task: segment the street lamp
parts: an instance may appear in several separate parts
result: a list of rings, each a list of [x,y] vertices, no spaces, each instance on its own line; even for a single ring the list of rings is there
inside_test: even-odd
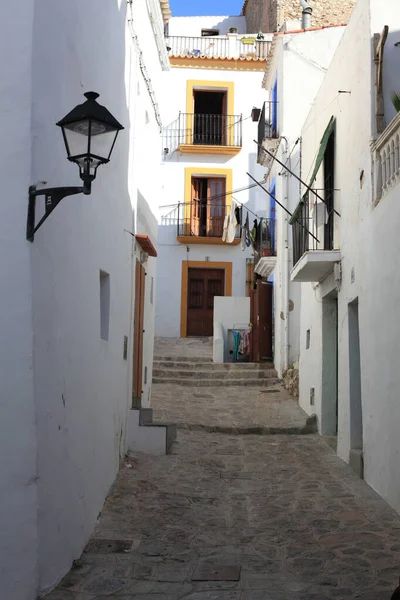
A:
[[[82,104],[77,106],[56,124],[62,129],[64,141],[66,148],[68,159],[78,165],[80,176],[83,182],[83,187],[61,187],[36,190],[36,186],[30,186],[27,225],[27,239],[33,243],[35,233],[63,198],[67,196],[82,193],[88,196],[91,192],[91,182],[95,179],[98,167],[109,162],[118,134],[123,127],[104,106],[97,103],[98,94],[94,92],[84,94],[87,100]],[[35,218],[36,196],[45,195],[45,214],[35,227]]]

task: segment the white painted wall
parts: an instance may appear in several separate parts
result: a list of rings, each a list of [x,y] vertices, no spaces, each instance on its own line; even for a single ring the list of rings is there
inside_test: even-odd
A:
[[[173,219],[178,202],[184,202],[184,171],[186,167],[231,168],[233,175],[233,190],[252,184],[245,172],[249,172],[260,181],[263,177],[265,170],[256,163],[256,146],[253,141],[257,136],[257,123],[253,123],[250,117],[252,106],[260,106],[264,95],[261,85],[263,73],[259,72],[240,72],[228,70],[204,70],[175,68],[168,73],[168,86],[175,91],[166,100],[166,123],[171,124],[176,120],[180,111],[184,112],[186,108],[186,90],[187,80],[205,80],[234,82],[234,114],[243,115],[243,148],[237,156],[182,154],[176,149],[166,156],[162,169],[162,192],[160,197],[159,224],[162,216],[170,213]],[[179,337],[180,333],[181,279],[182,261],[205,261],[207,256],[212,262],[233,262],[233,296],[244,296],[246,289],[246,259],[252,256],[251,249],[241,250],[241,246],[202,245],[192,244],[188,253],[186,247],[177,241],[177,229],[175,225],[159,226],[156,320],[156,335],[163,337]],[[266,216],[265,193],[258,187],[232,195],[259,216]],[[249,213],[251,227],[255,217]]]
[[[276,78],[278,82],[278,114],[279,132],[282,137],[276,157],[297,175],[307,179],[307,173],[300,173],[301,143],[296,143],[300,136],[302,127],[336,49],[344,31],[345,27],[333,27],[321,30],[295,34],[282,34],[277,36],[274,56],[268,68],[268,73],[265,84],[269,97]],[[297,365],[299,357],[301,290],[300,284],[290,282],[289,276],[292,265],[292,243],[291,228],[287,221],[291,218],[278,204],[276,208],[277,230],[277,262],[274,272],[275,351],[274,362],[279,375],[291,364]],[[300,193],[299,182],[278,164],[274,162],[268,178],[268,187],[276,177],[276,199],[292,213],[299,201]]]
[[[396,360],[399,350],[397,324],[397,305],[400,292],[394,259],[398,242],[396,227],[398,215],[397,188],[385,196],[377,207],[373,209],[370,142],[374,132],[374,91],[371,40],[374,33],[381,32],[385,24],[389,24],[392,32],[387,48],[388,54],[384,70],[385,75],[386,117],[388,122],[394,113],[388,104],[400,60],[392,48],[400,30],[400,21],[397,2],[385,2],[385,8],[376,0],[359,0],[303,129],[303,170],[308,173],[317,152],[319,141],[332,114],[337,117],[336,173],[337,207],[342,217],[336,221],[335,235],[342,254],[342,282],[338,295],[339,351],[338,385],[339,411],[338,454],[345,461],[349,460],[350,445],[349,356],[349,303],[358,298],[360,326],[362,404],[364,439],[364,474],[366,481],[396,509],[400,512],[398,459],[400,448],[397,424],[400,418],[399,406],[395,392],[399,385]],[[308,413],[316,411],[322,428],[324,420],[324,398],[322,392],[321,360],[323,352],[321,324],[323,299],[333,287],[329,278],[317,287],[307,283],[302,284],[300,379],[300,404]],[[315,407],[309,407],[309,387],[315,387]],[[305,351],[305,331],[311,329],[311,348]],[[364,184],[360,187],[360,173],[364,169]],[[351,94],[339,95],[337,89],[348,90]],[[360,66],[371,65],[369,72]]]
[[[2,217],[0,221],[0,256],[1,294],[0,328],[1,334],[0,357],[0,597],[16,600],[33,598],[37,587],[37,491],[36,468],[36,433],[32,367],[33,363],[32,306],[30,256],[30,245],[25,238],[28,187],[31,183],[31,159],[30,155],[31,135],[32,38],[34,2],[30,0],[24,4],[24,18],[21,20],[21,6],[12,2],[3,7],[0,25],[0,87],[0,120],[2,133],[0,147],[0,177],[2,188]]]
[[[134,267],[135,243],[129,232],[147,233],[156,245],[157,223],[154,213],[159,200],[160,158],[161,138],[151,102],[137,62],[137,55],[127,23],[127,5],[121,0],[115,0],[99,8],[95,0],[69,2],[37,0],[26,7],[22,24],[18,10],[7,7],[4,22],[8,24],[0,43],[3,59],[0,63],[1,89],[0,116],[5,143],[0,148],[0,169],[9,205],[0,226],[0,270],[4,284],[1,295],[2,335],[0,349],[1,389],[0,530],[0,596],[13,600],[30,600],[54,586],[81,554],[117,472],[121,453],[125,451],[126,421],[131,399]],[[45,179],[48,186],[80,185],[77,167],[67,161],[61,133],[54,123],[84,99],[82,93],[92,89],[100,93],[100,99],[126,128],[118,138],[110,164],[100,168],[90,196],[74,196],[64,199],[36,235],[33,246],[25,240],[28,185]],[[147,69],[159,100],[161,66],[146,5],[135,0],[132,6]],[[155,278],[155,259],[150,258],[147,263],[144,365],[149,367],[143,402],[149,404],[155,306],[150,304],[150,281]],[[110,332],[108,341],[100,339],[100,269],[110,274]],[[130,337],[128,361],[123,360],[124,335]],[[139,424],[133,423],[128,435],[134,440]]]
[[[221,349],[215,336],[213,342],[213,361],[219,363],[223,363],[228,351],[227,347],[228,341],[228,330],[241,327],[247,327],[250,321],[250,297],[215,297],[214,302],[214,332],[220,325],[222,329],[222,338],[223,344],[221,357]]]
[[[201,29],[218,29],[220,35],[224,35],[228,33],[229,28],[234,27],[238,28],[238,33],[242,34],[246,33],[246,20],[244,16],[192,16],[188,17],[172,17],[169,23],[169,36],[176,36],[201,37]]]

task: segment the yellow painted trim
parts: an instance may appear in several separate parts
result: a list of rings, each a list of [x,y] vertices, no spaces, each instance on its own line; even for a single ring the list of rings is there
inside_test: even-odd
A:
[[[238,246],[240,242],[240,238],[235,238],[233,242],[229,243],[222,240],[222,238],[210,237],[182,236],[178,236],[177,239],[179,243],[186,245],[196,244],[213,245]]]
[[[201,90],[206,90],[214,91],[218,90],[227,92],[227,115],[234,116],[234,82],[209,80],[187,80],[186,112],[188,114],[194,114],[194,91]],[[234,129],[231,127],[228,134],[228,145],[233,147],[234,137]],[[189,144],[190,140],[190,132],[188,127],[187,132],[186,143]]]
[[[187,167],[185,170],[185,183],[184,200],[185,204],[184,217],[186,221],[190,219],[190,207],[192,191],[192,176],[225,177],[226,181],[226,186],[225,190],[230,192],[233,190],[232,177],[232,169],[222,168]],[[228,211],[232,200],[231,194],[228,194],[225,199],[226,210]]]
[[[187,337],[187,311],[188,289],[188,274],[189,268],[225,269],[225,296],[232,296],[232,262],[219,262],[197,261],[182,261],[182,272],[181,295],[181,308],[180,331],[180,337]]]
[[[181,153],[209,154],[218,155],[229,155],[233,156],[238,154],[242,150],[241,146],[223,146],[209,145],[187,144],[180,144],[179,149]]]
[[[267,59],[260,59],[256,61],[252,60],[221,59],[197,59],[186,57],[170,57],[170,63],[173,68],[194,68],[210,70],[221,70],[244,71],[253,71],[264,72],[266,67]]]

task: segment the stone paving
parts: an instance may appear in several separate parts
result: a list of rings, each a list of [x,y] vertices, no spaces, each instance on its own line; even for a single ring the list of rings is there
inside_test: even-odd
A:
[[[212,365],[212,338],[157,338],[155,344],[155,355],[158,360],[167,359],[172,361],[181,360],[190,363],[191,359],[210,361],[209,367],[214,369],[213,376],[220,377],[223,385],[216,387],[205,387],[201,381],[188,387],[171,383],[153,383],[151,403],[156,421],[174,422],[180,427],[194,430],[203,429],[210,432],[240,433],[307,433],[310,429],[307,424],[307,415],[289,393],[276,378],[275,370],[271,369],[272,379],[257,380],[256,375],[242,386],[229,385],[229,379],[224,381],[223,376],[235,369],[239,370],[253,367],[248,364]],[[202,366],[198,366],[197,370],[202,371],[205,378],[209,376]],[[191,384],[193,380],[187,379],[183,382]],[[192,367],[196,374],[196,362]],[[181,367],[185,367],[185,362],[181,362]],[[315,423],[311,430],[315,431]]]
[[[269,388],[262,388],[249,385],[245,387],[209,387],[193,388],[183,387],[171,384],[153,384],[151,401],[155,420],[174,422],[181,428],[231,433],[258,433],[263,434],[279,432],[307,432],[307,416],[286,390],[279,384]]]
[[[180,430],[172,454],[160,458],[137,454],[124,461],[117,481],[105,505],[93,537],[82,557],[47,600],[161,600],[388,600],[397,583],[400,570],[400,518],[334,454],[319,436],[242,436]]]

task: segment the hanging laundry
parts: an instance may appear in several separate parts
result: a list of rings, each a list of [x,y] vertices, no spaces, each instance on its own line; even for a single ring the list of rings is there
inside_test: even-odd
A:
[[[238,206],[237,205],[235,209],[235,213],[236,221],[237,225],[241,226],[241,221],[240,210]]]
[[[243,335],[244,350],[244,354],[249,355],[250,355],[250,333],[249,331],[245,331]]]
[[[249,215],[247,211],[246,219],[244,224],[242,228],[241,241],[241,245],[242,251],[244,251],[246,247],[247,245],[247,247],[251,244],[248,240],[249,228]]]
[[[238,223],[235,215],[236,203],[232,200],[230,211],[226,216],[224,222],[222,240],[228,243],[232,243],[234,241],[238,227]]]
[[[234,348],[233,359],[235,363],[238,359],[240,342],[240,337],[241,339],[240,333],[239,331],[235,331],[233,332],[234,338]]]
[[[258,224],[257,219],[254,219],[253,223],[253,227],[251,233],[252,240],[255,242],[257,237],[257,230]]]

